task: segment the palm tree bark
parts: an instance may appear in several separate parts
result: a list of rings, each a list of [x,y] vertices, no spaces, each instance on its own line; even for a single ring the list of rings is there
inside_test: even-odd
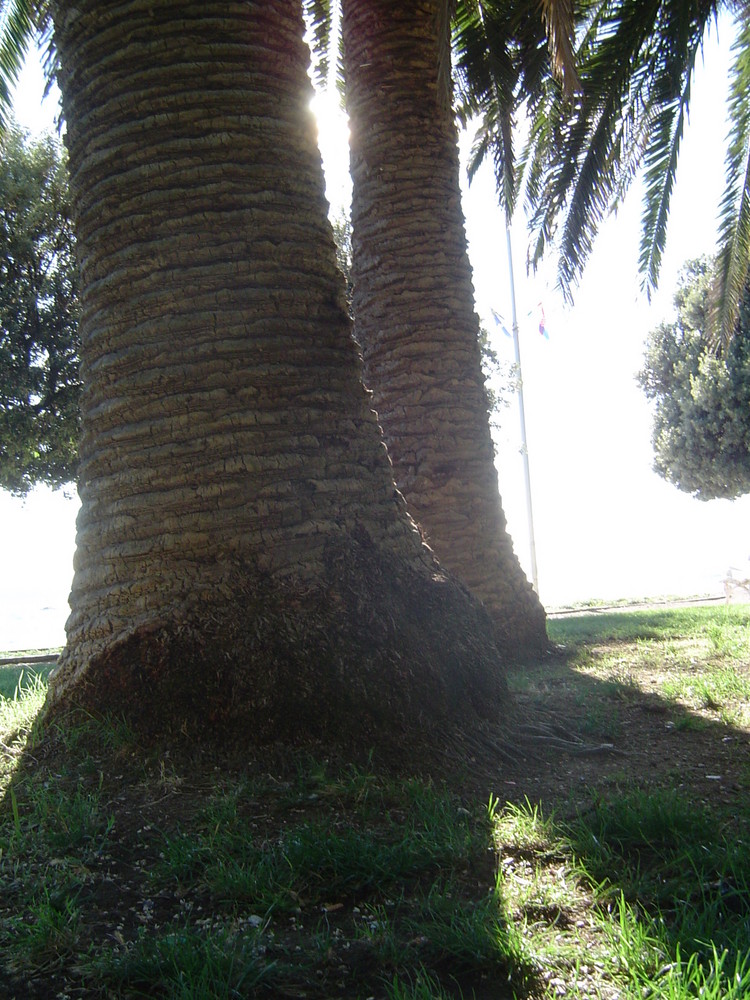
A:
[[[482,610],[440,570],[405,511],[360,376],[325,203],[297,0],[228,3],[224,0],[59,0],[55,22],[81,271],[82,438],[79,488],[81,501],[67,646],[50,689],[51,712],[75,705],[123,711],[146,730],[230,731],[262,740],[296,732],[414,725],[450,716],[454,699],[466,712],[497,716],[506,697],[503,677]]]
[[[484,386],[470,266],[467,253],[460,197],[458,152],[451,99],[448,23],[443,0],[419,0],[405,5],[394,0],[345,0],[343,11],[344,59],[351,140],[353,263],[355,335],[363,351],[365,375],[381,423],[399,487],[440,561],[467,584],[489,609],[503,651],[520,658],[547,648],[544,610],[520,568],[508,534],[499,494]]]

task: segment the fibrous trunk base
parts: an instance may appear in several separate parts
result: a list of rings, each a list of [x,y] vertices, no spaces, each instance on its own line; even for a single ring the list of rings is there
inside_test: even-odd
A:
[[[118,712],[139,733],[152,738],[182,736],[198,741],[260,744],[281,740],[319,739],[375,745],[384,738],[439,733],[444,725],[502,721],[508,703],[505,678],[486,612],[459,584],[447,577],[429,577],[401,560],[384,556],[365,539],[348,539],[328,545],[324,575],[314,584],[281,583],[239,570],[234,583],[235,598],[214,609],[207,607],[182,624],[157,622],[141,627],[83,665],[64,659],[54,685],[59,697],[49,706],[48,717],[77,708],[96,713]]]

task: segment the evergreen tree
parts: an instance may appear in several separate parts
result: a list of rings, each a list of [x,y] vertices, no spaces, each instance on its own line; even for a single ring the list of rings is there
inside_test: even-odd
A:
[[[650,335],[644,367],[638,378],[647,397],[654,402],[653,442],[655,453],[655,470],[668,481],[699,499],[736,498],[750,491],[750,288],[746,287],[740,308],[736,334],[722,356],[717,356],[708,346],[705,334],[710,306],[712,262],[704,259],[686,265],[675,300],[678,316],[676,323],[659,325]]]

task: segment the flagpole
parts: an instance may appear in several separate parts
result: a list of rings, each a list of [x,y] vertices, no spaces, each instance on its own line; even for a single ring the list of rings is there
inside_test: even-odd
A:
[[[533,516],[530,469],[527,443],[521,362],[515,291],[510,225],[506,224],[507,251],[510,283],[512,318],[512,332],[516,364],[518,371],[518,392],[525,486],[533,587],[538,596],[539,590]]]

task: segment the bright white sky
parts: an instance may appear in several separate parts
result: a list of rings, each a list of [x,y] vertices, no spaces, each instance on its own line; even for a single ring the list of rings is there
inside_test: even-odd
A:
[[[730,566],[747,568],[750,551],[750,496],[736,501],[697,502],[666,483],[651,471],[650,412],[634,378],[642,362],[644,338],[660,320],[673,318],[672,299],[677,273],[685,260],[713,250],[715,222],[723,181],[724,115],[730,31],[724,24],[718,40],[714,31],[694,84],[690,126],[686,131],[659,294],[650,306],[640,292],[637,278],[640,196],[635,188],[617,217],[603,227],[573,308],[567,308],[554,288],[554,275],[525,276],[526,236],[522,222],[513,234],[519,319],[540,595],[549,607],[576,600],[721,592],[721,581]],[[72,570],[77,499],[40,488],[23,502],[0,492],[4,572],[0,578],[0,650],[62,644]],[[510,319],[504,220],[496,206],[493,178],[484,172],[465,193],[464,203],[479,315],[490,330],[492,309]],[[503,504],[521,564],[531,576],[518,416],[515,403],[504,413],[497,445]],[[350,186],[339,165],[346,162],[340,144],[347,131],[333,98],[322,97],[316,102],[321,121],[321,144],[328,169],[328,195],[335,209],[348,203]],[[51,99],[40,110],[42,85],[38,66],[29,66],[18,89],[16,113],[20,123],[33,130],[49,127],[56,111]],[[512,342],[499,332],[494,345],[503,359],[512,362]],[[544,305],[549,340],[542,339],[537,330],[539,301]]]

